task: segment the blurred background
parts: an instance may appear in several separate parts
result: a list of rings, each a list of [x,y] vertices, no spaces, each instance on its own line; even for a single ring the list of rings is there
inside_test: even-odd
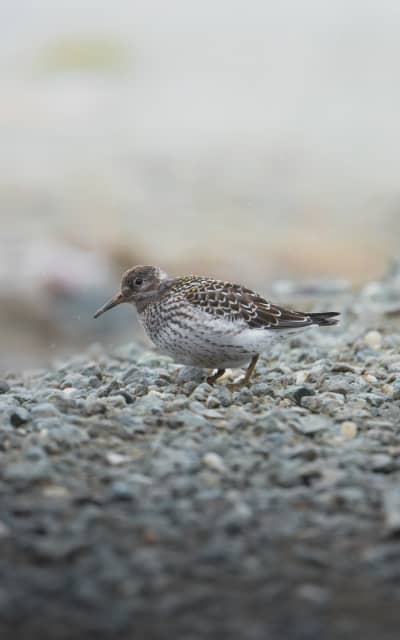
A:
[[[38,366],[95,341],[117,345],[132,337],[136,326],[132,310],[122,307],[94,322],[92,312],[116,291],[121,271],[137,262],[156,263],[172,273],[197,272],[241,281],[265,293],[290,294],[292,281],[310,282],[325,294],[343,292],[381,276],[390,258],[399,254],[400,222],[399,166],[400,114],[400,3],[396,0],[280,0],[218,0],[181,0],[97,1],[82,3],[64,0],[20,1],[0,4],[0,369]]]

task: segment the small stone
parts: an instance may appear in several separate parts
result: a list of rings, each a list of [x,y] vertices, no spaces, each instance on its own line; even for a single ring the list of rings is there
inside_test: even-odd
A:
[[[110,395],[107,400],[108,405],[118,409],[119,408],[123,408],[126,406],[127,402],[125,397],[121,394],[116,394],[118,395]]]
[[[10,416],[10,422],[12,426],[17,428],[27,423],[30,419],[30,414],[25,408],[21,407],[17,407],[11,411]]]
[[[8,383],[4,380],[0,380],[0,394],[2,394],[7,393],[10,389],[10,387]]]
[[[196,387],[192,394],[192,399],[195,400],[202,401],[202,402],[206,400],[212,389],[212,387],[207,383],[203,382]]]
[[[220,386],[215,387],[215,389],[213,393],[213,395],[217,397],[222,407],[227,407],[231,405],[232,405],[232,394],[230,390],[225,386],[220,385]]]
[[[28,460],[35,461],[40,460],[44,458],[46,458],[46,453],[41,447],[37,446],[31,446],[26,449],[25,454],[25,458]]]
[[[239,403],[251,403],[253,399],[253,395],[251,389],[244,387],[240,389],[239,388],[237,399]]]
[[[386,384],[382,386],[382,392],[385,393],[389,394],[393,393],[394,389],[394,386],[390,384]]]
[[[207,408],[212,409],[214,409],[220,407],[220,403],[218,399],[213,395],[211,395],[207,398],[206,403]]]
[[[26,484],[46,480],[50,474],[50,465],[46,459],[41,459],[37,461],[21,462],[12,463],[5,467],[3,474],[5,479],[8,481]]]
[[[132,497],[132,492],[129,486],[125,482],[121,481],[114,481],[111,486],[111,494],[113,498],[120,500],[130,500]]]
[[[309,371],[305,370],[301,370],[296,372],[296,378],[295,376],[296,385],[300,386],[304,384],[309,376]]]
[[[60,414],[58,410],[53,404],[49,403],[40,403],[32,407],[31,412],[33,418],[42,418],[53,417]]]
[[[204,380],[204,372],[202,369],[194,367],[184,366],[178,372],[176,380],[179,385],[192,381],[201,384]]]
[[[313,584],[303,584],[298,586],[296,592],[298,597],[311,603],[315,604],[320,605],[324,604],[328,602],[330,598],[329,592],[324,588],[320,586]]]
[[[92,387],[93,388],[97,388],[99,387],[101,383],[99,378],[96,376],[90,376],[88,380],[88,386]]]
[[[106,413],[107,409],[107,405],[104,401],[97,398],[90,398],[83,403],[83,408],[87,416],[93,416],[101,414]]]
[[[301,406],[306,408],[316,413],[327,413],[331,415],[336,415],[345,402],[345,398],[342,394],[330,392],[325,392],[312,396],[306,396],[302,398]]]
[[[375,375],[369,374],[364,374],[363,378],[364,378],[365,381],[371,384],[375,384],[378,380]]]
[[[358,432],[358,429],[357,424],[351,421],[344,421],[341,426],[341,435],[347,439],[352,439],[356,437]]]
[[[377,454],[372,456],[371,465],[373,471],[387,473],[391,472],[393,470],[394,466],[391,456],[384,454]]]
[[[253,384],[251,388],[253,395],[258,396],[273,396],[274,392],[271,386],[264,382],[261,382]]]
[[[167,426],[174,429],[186,426],[193,428],[201,428],[207,426],[207,421],[202,415],[194,413],[188,409],[183,409],[182,411],[178,411],[167,418]]]
[[[151,390],[147,395],[140,398],[134,403],[132,404],[133,412],[137,415],[143,416],[146,415],[158,415],[162,413],[164,405],[163,395],[158,392]]]
[[[372,349],[377,350],[381,349],[382,343],[382,335],[379,331],[375,330],[370,330],[364,337],[364,341],[366,345]]]
[[[78,389],[74,387],[66,387],[68,388],[64,388],[62,392],[62,396],[67,400],[78,398],[81,395],[79,389]]]
[[[42,492],[45,496],[53,498],[61,498],[68,497],[70,494],[69,490],[65,487],[61,485],[60,485],[51,484],[44,487]]]
[[[73,373],[67,375],[64,379],[60,385],[60,388],[65,390],[68,388],[78,388],[85,387],[87,383],[87,379],[82,375],[78,373]]]
[[[123,464],[129,461],[130,459],[128,456],[114,452],[110,452],[106,454],[106,459],[109,464],[113,466],[118,466]]]
[[[48,445],[53,443],[63,447],[73,447],[89,441],[89,436],[86,431],[74,425],[68,424],[64,424],[60,425],[57,425],[50,429],[46,429],[41,432],[41,435],[44,441],[45,448],[48,449]]]
[[[295,430],[305,435],[313,435],[319,432],[324,431],[329,428],[331,424],[330,420],[322,416],[314,415],[308,415],[298,419],[298,421],[292,423]]]
[[[215,471],[222,473],[226,471],[226,468],[223,460],[221,456],[214,452],[209,452],[204,455],[202,460],[204,465]]]
[[[289,390],[285,393],[285,397],[293,400],[296,404],[301,405],[302,403],[302,399],[307,396],[314,396],[315,392],[312,388],[304,386],[299,387],[295,387]]]

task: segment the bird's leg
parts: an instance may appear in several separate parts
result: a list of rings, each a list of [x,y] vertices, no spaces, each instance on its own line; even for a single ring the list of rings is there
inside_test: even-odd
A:
[[[208,384],[213,385],[216,381],[219,378],[225,373],[225,369],[217,369],[217,371],[212,375],[207,378],[207,380]]]
[[[240,388],[249,384],[252,375],[256,366],[257,362],[259,358],[259,355],[254,355],[256,356],[253,356],[244,376],[242,380],[241,380],[237,383],[235,383],[227,385],[229,389],[234,390],[240,389]]]

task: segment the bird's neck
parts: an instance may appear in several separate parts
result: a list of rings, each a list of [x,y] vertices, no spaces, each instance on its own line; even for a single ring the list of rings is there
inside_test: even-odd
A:
[[[179,278],[168,278],[161,281],[159,287],[156,289],[136,296],[134,303],[139,314],[143,313],[148,307],[154,304],[160,300],[169,290],[178,279]]]

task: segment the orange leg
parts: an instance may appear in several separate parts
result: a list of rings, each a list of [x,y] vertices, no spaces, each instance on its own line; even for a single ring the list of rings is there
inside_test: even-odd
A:
[[[241,388],[241,387],[249,385],[250,381],[250,379],[253,373],[260,355],[254,355],[246,371],[245,375],[242,380],[241,380],[237,383],[235,383],[227,385],[231,390],[236,390]]]

